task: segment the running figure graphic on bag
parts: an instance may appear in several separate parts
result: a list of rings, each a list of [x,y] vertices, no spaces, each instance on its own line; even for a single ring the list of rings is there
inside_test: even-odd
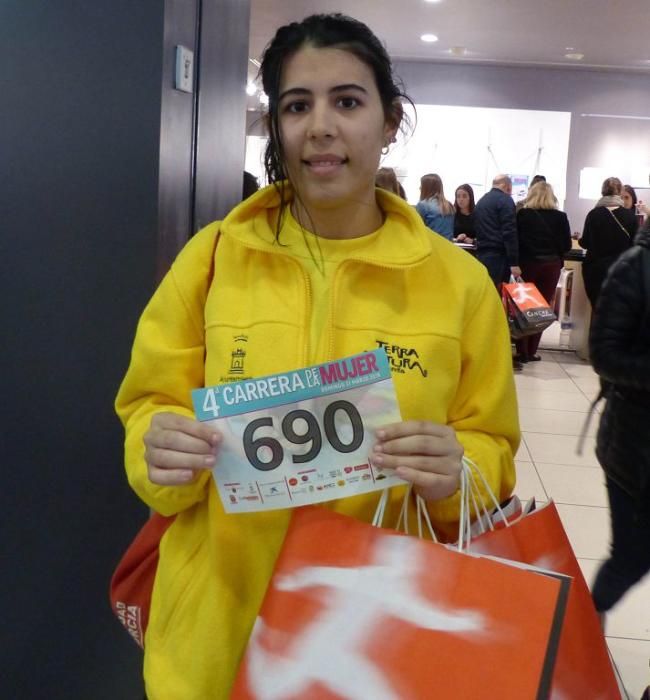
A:
[[[406,538],[390,535],[381,539],[375,548],[373,565],[353,568],[327,567],[306,567],[272,582],[276,588],[285,592],[325,587],[325,607],[321,615],[308,624],[301,635],[293,638],[290,647],[283,656],[268,652],[261,644],[261,636],[266,637],[273,646],[282,640],[283,632],[266,627],[261,617],[256,620],[248,647],[248,681],[253,697],[263,700],[279,700],[302,695],[314,682],[320,684],[339,696],[352,700],[399,700],[399,693],[392,688],[379,667],[364,655],[363,648],[379,631],[385,618],[391,617],[420,628],[453,634],[481,634],[486,632],[488,623],[483,614],[468,610],[446,610],[422,597],[413,582],[422,568],[419,553]]]
[[[537,306],[539,302],[538,293],[536,289],[532,289],[523,284],[517,284],[510,292],[511,297],[520,308],[525,307],[526,302],[533,302]]]

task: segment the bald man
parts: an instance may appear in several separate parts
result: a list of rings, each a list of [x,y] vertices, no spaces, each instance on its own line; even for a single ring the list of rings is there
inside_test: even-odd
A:
[[[512,180],[508,175],[500,174],[493,179],[492,189],[481,198],[476,205],[474,212],[477,248],[477,258],[485,265],[492,280],[498,290],[502,282],[507,282],[511,275],[517,277],[522,274],[518,264],[518,244],[515,205],[511,197],[512,189]]]

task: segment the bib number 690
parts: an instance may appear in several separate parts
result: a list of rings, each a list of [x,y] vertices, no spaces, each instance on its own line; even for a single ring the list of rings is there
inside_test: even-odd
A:
[[[363,442],[364,436],[364,427],[360,414],[354,405],[347,401],[339,400],[327,405],[323,415],[323,427],[326,439],[335,450],[342,453],[350,453],[358,449]],[[292,461],[297,464],[309,462],[316,458],[321,451],[323,438],[320,426],[314,415],[309,411],[298,409],[290,411],[283,419],[281,426],[282,433],[289,442],[299,445],[311,444],[308,451],[303,454],[292,455]],[[273,418],[265,417],[251,421],[244,430],[243,445],[247,459],[253,467],[261,471],[270,471],[279,467],[284,458],[284,451],[280,442],[272,437],[254,438],[254,434],[259,427],[266,426],[273,427]],[[336,429],[335,419],[337,411],[345,412],[352,427],[352,440],[348,443],[343,443]],[[297,434],[293,426],[299,418],[307,423],[307,430],[303,433]],[[271,458],[268,462],[259,459],[259,450],[264,447],[271,451]]]

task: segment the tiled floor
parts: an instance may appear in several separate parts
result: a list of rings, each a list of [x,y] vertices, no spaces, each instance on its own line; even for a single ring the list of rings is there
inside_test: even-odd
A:
[[[609,539],[609,515],[603,474],[594,453],[595,437],[599,416],[594,413],[581,456],[576,453],[576,445],[591,402],[598,392],[598,379],[589,365],[579,360],[573,353],[547,351],[541,353],[543,361],[524,365],[524,371],[515,375],[518,394],[523,441],[516,457],[518,476],[517,493],[523,500],[534,496],[539,501],[554,499],[568,535],[587,581],[592,582],[600,560],[606,556]],[[630,592],[608,616],[606,627],[607,641],[629,699],[638,700],[650,680],[650,575]]]

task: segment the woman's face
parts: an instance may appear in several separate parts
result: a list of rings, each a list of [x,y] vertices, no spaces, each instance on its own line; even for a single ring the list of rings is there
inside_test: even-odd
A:
[[[285,165],[294,187],[307,208],[333,209],[338,206],[371,204],[375,206],[375,177],[382,147],[394,136],[397,126],[387,124],[372,69],[349,52],[340,49],[305,47],[294,54],[284,63],[278,108],[280,134],[284,151]]]
[[[631,209],[633,206],[633,199],[631,194],[625,190],[623,190],[621,194],[622,200],[623,198],[624,207],[627,209]]]
[[[455,194],[457,207],[463,212],[469,209],[470,202],[470,198],[468,193],[463,189],[458,189]]]

